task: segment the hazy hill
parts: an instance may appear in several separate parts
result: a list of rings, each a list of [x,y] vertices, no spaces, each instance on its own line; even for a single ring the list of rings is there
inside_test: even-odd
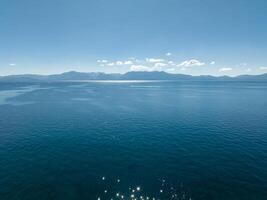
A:
[[[92,80],[166,80],[189,81],[267,81],[267,74],[255,75],[242,75],[234,77],[224,76],[217,77],[213,76],[205,75],[199,76],[195,76],[180,74],[171,74],[164,72],[152,71],[154,72],[128,72],[124,74],[108,74],[100,72],[88,72],[90,73],[70,71],[65,73],[52,75],[35,75],[31,74],[19,75],[1,76],[0,79],[1,82],[39,82],[44,81],[46,82],[65,81]]]

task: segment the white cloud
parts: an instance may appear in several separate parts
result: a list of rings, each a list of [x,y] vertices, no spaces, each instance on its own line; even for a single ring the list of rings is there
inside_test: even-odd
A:
[[[223,67],[225,68],[221,68],[220,67],[219,72],[232,71],[233,69],[229,67]]]
[[[131,71],[151,71],[150,67],[142,65],[132,65],[131,67]]]
[[[155,62],[154,67],[163,67],[167,65],[168,64],[162,63],[156,63]]]
[[[127,65],[132,65],[133,63],[133,61],[129,60],[127,61],[125,61],[124,64]]]
[[[109,66],[114,66],[116,64],[112,62],[107,64]]]
[[[245,62],[243,63],[241,63],[240,66],[247,66],[247,63]]]
[[[128,60],[134,62],[139,62],[141,61],[136,58],[134,57],[129,57]]]
[[[16,64],[14,63],[10,63],[9,66],[16,66]]]
[[[206,64],[204,62],[200,62],[200,61],[196,59],[192,59],[190,60],[186,60],[179,64],[178,67],[188,67],[201,66]]]
[[[249,72],[253,70],[250,68],[248,68],[244,71]]]
[[[142,65],[132,65],[131,67],[131,71],[157,71],[161,70],[161,67],[154,67],[156,66],[151,67]]]
[[[132,65],[133,63],[133,61],[132,60],[120,61],[120,60],[113,62],[109,62],[106,60],[97,60],[98,63],[104,64],[108,66],[112,66],[119,65],[117,66],[126,65]]]
[[[172,61],[168,61],[168,64],[173,65],[174,65],[174,62]]]
[[[123,65],[125,63],[122,61],[116,61],[116,65]]]
[[[146,61],[150,63],[153,63],[164,62],[164,59],[148,58],[146,58]]]
[[[167,54],[166,52],[166,56],[171,56],[172,55],[169,51]]]
[[[175,70],[175,68],[169,68],[165,70],[168,72],[174,72]]]
[[[258,69],[263,70],[267,70],[267,67],[261,67]]]
[[[105,60],[97,60],[98,63],[107,63],[109,61]]]
[[[248,64],[245,62],[237,64],[234,66],[239,67],[246,67]]]
[[[215,61],[211,61],[210,64],[210,65],[214,65],[215,63]]]
[[[129,60],[125,60],[127,61],[116,61],[116,65],[132,65],[133,63],[133,61]]]

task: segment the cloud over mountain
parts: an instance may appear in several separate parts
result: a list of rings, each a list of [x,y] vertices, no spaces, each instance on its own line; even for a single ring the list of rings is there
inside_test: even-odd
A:
[[[177,66],[180,67],[189,67],[200,66],[205,65],[205,63],[200,61],[196,59],[192,59],[190,60],[186,60],[182,62]]]

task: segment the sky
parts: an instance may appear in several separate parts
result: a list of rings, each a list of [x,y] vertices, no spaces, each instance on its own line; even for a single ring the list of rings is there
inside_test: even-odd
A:
[[[47,0],[43,1],[29,0],[0,0],[0,76],[14,74],[55,74],[70,71],[118,73],[124,73],[128,71],[165,71],[171,73],[178,73],[196,75],[212,75],[219,76],[224,75],[235,76],[241,74],[260,74],[267,73],[267,0],[261,0],[115,0]]]

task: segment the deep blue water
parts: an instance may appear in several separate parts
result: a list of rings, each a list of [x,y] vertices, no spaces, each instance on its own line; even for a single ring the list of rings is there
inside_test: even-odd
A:
[[[153,197],[157,199],[232,200],[267,200],[267,83],[225,82],[134,82],[122,83],[110,82],[104,83],[80,82],[70,83],[44,83],[38,84],[0,83],[0,200],[47,200],[98,199],[119,199],[115,193],[124,194],[126,200],[131,192],[129,188],[142,187],[137,195]]]

